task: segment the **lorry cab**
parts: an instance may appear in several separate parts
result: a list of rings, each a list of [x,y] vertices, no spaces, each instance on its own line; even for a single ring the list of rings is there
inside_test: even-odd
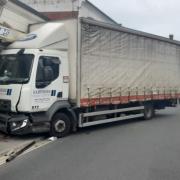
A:
[[[24,112],[32,112],[48,110],[49,104],[53,103],[57,96],[64,100],[68,98],[68,83],[63,83],[63,77],[68,77],[67,58],[66,54],[67,53],[53,50],[21,49],[16,49],[12,50],[8,50],[3,52],[0,57],[0,88],[2,92],[1,99],[6,99],[11,100],[11,111],[15,112],[19,111]],[[8,92],[4,91],[8,89]],[[19,98],[21,92],[21,98]]]
[[[11,127],[11,132],[17,130],[21,127],[23,123],[28,123],[28,118],[24,115],[29,113],[44,112],[48,110],[56,101],[63,101],[68,100],[68,91],[69,87],[68,80],[68,65],[67,54],[68,53],[54,50],[32,49],[13,49],[9,50],[3,51],[0,57],[0,108],[3,113],[8,112],[7,117],[10,120],[14,112],[16,115],[15,121],[21,120],[21,123],[19,123],[20,126],[12,120]],[[23,117],[25,121],[22,121]]]
[[[25,37],[15,42],[0,54],[0,130],[14,134],[19,134],[28,133],[27,126],[30,120],[30,116],[39,116],[40,113],[47,112],[52,107],[52,111],[57,108],[52,106],[57,102],[65,102],[68,100],[69,86],[68,54],[67,52],[68,48],[68,38],[62,23],[52,23],[44,25],[34,32],[29,34]],[[39,123],[43,120],[41,118],[37,118]],[[47,31],[48,30],[51,26],[51,30]],[[48,120],[51,117],[47,117]],[[46,123],[46,120],[42,121]]]

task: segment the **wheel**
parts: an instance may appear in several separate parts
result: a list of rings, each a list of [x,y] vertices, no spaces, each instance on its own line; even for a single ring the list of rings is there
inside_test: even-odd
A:
[[[144,108],[144,118],[145,120],[149,120],[153,118],[155,114],[155,112],[154,108],[152,104],[148,104],[144,106],[145,110]]]
[[[60,138],[63,137],[67,136],[69,134],[71,126],[71,123],[69,118],[66,114],[62,113],[58,113],[54,115],[53,119],[52,119],[50,132],[51,136]]]

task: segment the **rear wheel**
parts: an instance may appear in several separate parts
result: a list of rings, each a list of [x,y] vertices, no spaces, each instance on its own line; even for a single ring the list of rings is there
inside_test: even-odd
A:
[[[152,119],[154,117],[155,113],[155,112],[154,108],[152,104],[148,104],[144,106],[145,110],[144,108],[144,119],[147,120]]]
[[[66,114],[62,113],[59,113],[55,114],[52,120],[51,125],[51,131],[50,129],[51,136],[60,138],[63,137],[67,136],[69,134],[71,127],[71,123],[69,118]]]

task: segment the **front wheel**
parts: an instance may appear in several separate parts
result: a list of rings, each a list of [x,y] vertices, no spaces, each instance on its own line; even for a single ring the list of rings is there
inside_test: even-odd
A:
[[[69,134],[71,126],[71,123],[69,118],[66,114],[62,113],[58,113],[54,115],[53,119],[52,119],[50,132],[51,136],[60,138],[63,137],[67,136]]]

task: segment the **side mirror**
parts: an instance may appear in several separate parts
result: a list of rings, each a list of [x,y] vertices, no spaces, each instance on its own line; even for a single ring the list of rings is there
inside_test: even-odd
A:
[[[51,66],[45,66],[44,69],[44,81],[47,82],[51,82],[53,80],[54,76],[53,70]]]

